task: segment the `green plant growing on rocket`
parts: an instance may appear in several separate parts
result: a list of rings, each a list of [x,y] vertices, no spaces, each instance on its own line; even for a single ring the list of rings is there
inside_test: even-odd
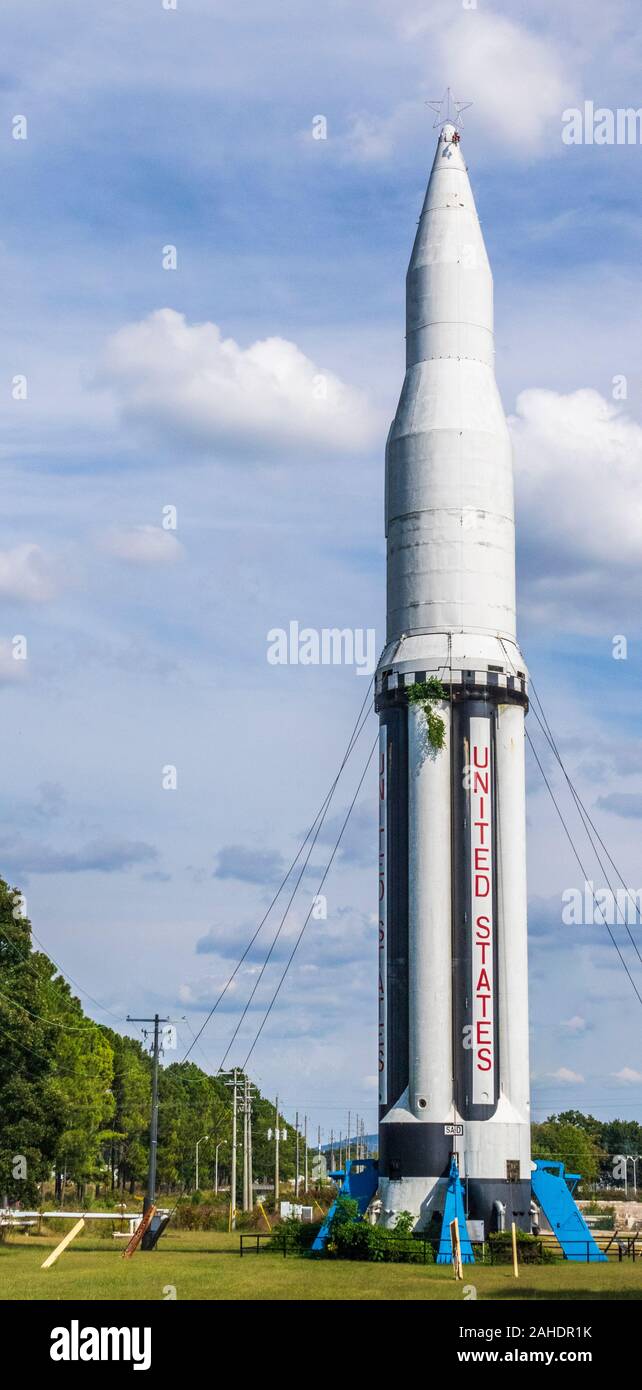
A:
[[[414,683],[408,687],[406,692],[409,704],[419,705],[424,716],[428,743],[436,751],[441,750],[445,745],[445,720],[435,711],[435,702],[448,699],[448,695],[440,679],[431,676],[428,680]]]

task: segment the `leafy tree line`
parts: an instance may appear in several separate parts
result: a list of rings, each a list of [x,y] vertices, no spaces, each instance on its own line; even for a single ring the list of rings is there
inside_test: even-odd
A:
[[[0,1203],[38,1204],[43,1186],[59,1203],[71,1182],[79,1201],[92,1195],[118,1198],[141,1190],[146,1182],[151,1094],[151,1058],[141,1043],[91,1020],[48,956],[33,947],[30,919],[21,914],[21,895],[0,878]],[[207,1135],[199,1150],[199,1187],[213,1186],[216,1148],[219,1144],[219,1183],[228,1182],[232,1133],[231,1094],[223,1079],[211,1076],[190,1061],[162,1067],[159,1080],[159,1125],[158,1190],[175,1191],[194,1186],[196,1142]],[[273,1177],[275,1143],[266,1136],[275,1121],[274,1106],[258,1093],[253,1100],[253,1171],[256,1182]],[[285,1181],[295,1175],[295,1134],[282,1118],[288,1138],[280,1144],[280,1171]],[[242,1120],[239,1115],[239,1169]]]
[[[92,1021],[46,954],[33,947],[30,921],[21,914],[21,895],[0,878],[0,1201],[37,1204],[42,1183],[59,1202],[71,1182],[79,1201],[85,1199],[92,1184],[97,1197],[124,1197],[142,1189],[147,1175],[152,1060],[140,1042]],[[199,1186],[213,1186],[216,1148],[219,1144],[219,1182],[228,1183],[232,1132],[231,1095],[222,1078],[209,1075],[191,1060],[162,1067],[159,1078],[158,1190],[168,1193],[194,1187],[196,1143],[208,1134],[199,1151]],[[642,1126],[634,1121],[602,1121],[572,1109],[533,1126],[533,1155],[564,1160],[567,1170],[581,1173],[585,1182],[622,1186],[623,1172],[616,1155],[642,1155]],[[253,1169],[256,1182],[273,1179],[275,1142],[267,1136],[275,1121],[273,1105],[258,1093],[253,1101]],[[281,1119],[289,1137],[280,1144],[280,1171],[284,1181],[295,1176],[295,1132]],[[242,1124],[239,1116],[239,1168]]]
[[[550,1117],[542,1123],[532,1125],[532,1150],[534,1158],[549,1158],[563,1161],[567,1171],[580,1173],[585,1183],[609,1187],[622,1186],[624,1178],[624,1166],[622,1156],[636,1157],[642,1154],[642,1125],[636,1122],[617,1119],[602,1121],[576,1110],[571,1110]],[[629,1163],[629,1178],[632,1178],[633,1168]]]

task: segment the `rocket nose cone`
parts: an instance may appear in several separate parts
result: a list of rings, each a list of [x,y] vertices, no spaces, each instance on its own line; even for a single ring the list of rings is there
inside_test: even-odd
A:
[[[451,123],[447,121],[441,129],[438,140],[434,166],[435,170],[443,168],[458,168],[464,171],[466,167],[461,150],[459,130]]]

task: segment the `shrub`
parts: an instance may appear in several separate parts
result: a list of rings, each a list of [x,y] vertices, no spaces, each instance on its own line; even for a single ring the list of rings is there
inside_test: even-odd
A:
[[[330,1229],[331,1236],[333,1237],[337,1234],[345,1227],[349,1227],[359,1220],[359,1210],[358,1203],[355,1199],[345,1196],[338,1196],[336,1203],[335,1210],[333,1214]]]
[[[322,1225],[322,1221],[299,1223],[299,1231],[298,1248],[305,1252],[310,1250]]]
[[[588,1202],[584,1208],[585,1214],[600,1216],[606,1216],[612,1218],[615,1216],[615,1210],[613,1206],[602,1204],[594,1199]]]
[[[191,1200],[179,1203],[172,1219],[172,1224],[175,1229],[193,1231],[197,1230],[210,1231],[214,1230],[223,1231],[228,1230],[229,1220],[229,1204],[215,1206],[203,1203],[194,1204]],[[237,1227],[241,1224],[239,1220],[241,1213],[237,1213]]]
[[[518,1262],[525,1264],[547,1264],[554,1263],[559,1258],[554,1251],[542,1242],[540,1238],[518,1230],[516,1236],[518,1251]],[[491,1264],[512,1263],[512,1236],[510,1231],[490,1233],[488,1239]]]
[[[320,1223],[302,1223],[297,1217],[292,1216],[285,1219],[274,1229],[271,1240],[267,1242],[265,1248],[281,1252],[285,1251],[289,1253],[303,1253],[309,1250],[320,1228]]]
[[[404,1212],[398,1216],[395,1228],[391,1229],[371,1225],[358,1216],[358,1204],[350,1198],[340,1198],[332,1221],[328,1252],[338,1258],[375,1262],[416,1263],[432,1263],[434,1257],[430,1245],[424,1250],[423,1242],[413,1239],[412,1230],[414,1219],[410,1213]]]

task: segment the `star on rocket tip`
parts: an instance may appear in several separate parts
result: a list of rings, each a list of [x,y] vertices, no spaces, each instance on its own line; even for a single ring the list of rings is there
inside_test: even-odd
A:
[[[453,125],[456,130],[464,128],[460,113],[472,106],[473,102],[463,102],[455,100],[449,86],[441,100],[429,101],[425,104],[436,113],[436,118],[433,124],[433,129],[446,125]],[[442,109],[446,114],[441,115]]]

